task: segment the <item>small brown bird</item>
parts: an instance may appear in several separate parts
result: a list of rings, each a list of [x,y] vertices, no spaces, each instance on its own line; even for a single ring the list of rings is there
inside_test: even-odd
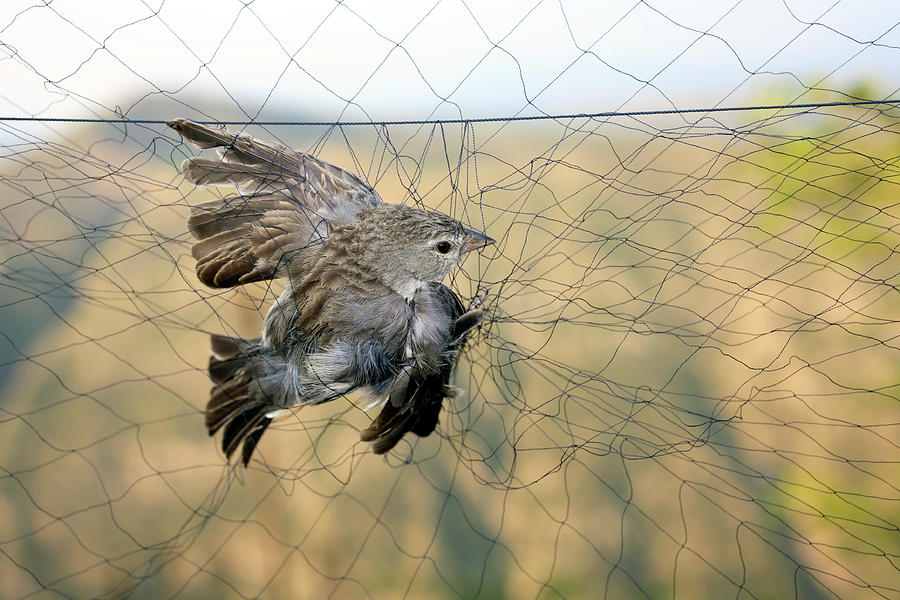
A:
[[[206,410],[206,425],[211,436],[224,427],[222,447],[228,459],[243,442],[242,461],[246,467],[262,434],[274,418],[292,406],[321,404],[360,389],[382,411],[361,435],[377,455],[391,450],[407,431],[425,437],[435,429],[443,400],[457,393],[449,381],[460,349],[470,331],[482,322],[481,298],[466,309],[451,290],[441,283],[468,253],[495,241],[441,213],[395,204],[383,204],[377,193],[358,176],[333,164],[283,146],[180,119],[167,123],[196,147],[218,149],[219,159],[189,158],[181,165],[185,179],[200,186],[235,186],[239,194],[194,205],[187,225],[197,241],[192,248],[199,279],[209,287],[224,288],[275,278],[287,278],[287,287],[267,313],[260,339],[246,340],[213,334],[209,373],[214,384]]]

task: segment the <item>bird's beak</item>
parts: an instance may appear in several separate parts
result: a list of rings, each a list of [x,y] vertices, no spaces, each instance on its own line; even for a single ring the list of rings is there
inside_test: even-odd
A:
[[[479,232],[469,229],[465,229],[465,231],[469,236],[462,246],[461,250],[463,254],[470,252],[470,251],[479,249],[495,242],[495,240]]]

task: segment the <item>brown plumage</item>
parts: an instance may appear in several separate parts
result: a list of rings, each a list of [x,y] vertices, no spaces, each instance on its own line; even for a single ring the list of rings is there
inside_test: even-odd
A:
[[[307,154],[179,119],[168,124],[200,148],[218,148],[219,160],[191,157],[181,166],[186,179],[199,185],[234,186],[239,194],[194,205],[187,226],[197,240],[192,249],[199,279],[210,287],[224,288],[267,279],[285,277],[288,286],[267,313],[260,340],[245,340],[213,335],[209,372],[214,384],[205,417],[210,436],[223,429],[223,450],[229,458],[243,442],[242,462],[246,465],[266,428],[281,411],[297,405],[325,403],[359,388],[383,409],[361,436],[378,453],[388,452],[408,431],[424,437],[434,430],[444,398],[456,395],[450,381],[459,350],[468,334],[484,317],[476,303],[466,310],[452,291],[440,283],[456,267],[466,253],[494,241],[444,214],[383,202],[376,192],[355,174]]]

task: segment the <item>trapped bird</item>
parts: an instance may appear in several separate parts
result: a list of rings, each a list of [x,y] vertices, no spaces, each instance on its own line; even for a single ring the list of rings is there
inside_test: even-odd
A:
[[[187,225],[197,241],[192,248],[199,280],[214,288],[228,288],[265,279],[286,278],[287,286],[266,315],[261,338],[248,340],[213,334],[209,373],[214,385],[206,410],[206,425],[211,436],[224,427],[222,447],[228,459],[243,442],[242,461],[246,467],[260,438],[273,419],[292,406],[321,404],[360,389],[381,412],[361,435],[377,455],[391,450],[407,431],[425,437],[435,429],[443,400],[458,393],[449,381],[460,348],[469,332],[483,321],[482,297],[466,308],[443,281],[468,253],[495,241],[442,213],[387,203],[355,173],[284,146],[178,119],[167,124],[200,149],[218,148],[219,159],[190,157],[181,165],[185,179],[200,186],[235,186],[238,194],[193,206]]]

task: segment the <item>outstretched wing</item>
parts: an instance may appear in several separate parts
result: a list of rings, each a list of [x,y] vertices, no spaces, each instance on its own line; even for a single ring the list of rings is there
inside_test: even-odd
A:
[[[217,147],[219,159],[192,157],[183,162],[182,169],[185,179],[200,186],[234,186],[239,194],[202,203],[192,207],[187,227],[198,240],[192,248],[199,280],[212,287],[223,288],[287,275],[288,271],[296,275],[305,271],[316,249],[326,238],[330,229],[353,222],[360,211],[381,204],[381,199],[372,187],[355,174],[325,161],[278,144],[263,142],[244,134],[235,134],[181,119],[167,123],[188,141],[203,149]]]

